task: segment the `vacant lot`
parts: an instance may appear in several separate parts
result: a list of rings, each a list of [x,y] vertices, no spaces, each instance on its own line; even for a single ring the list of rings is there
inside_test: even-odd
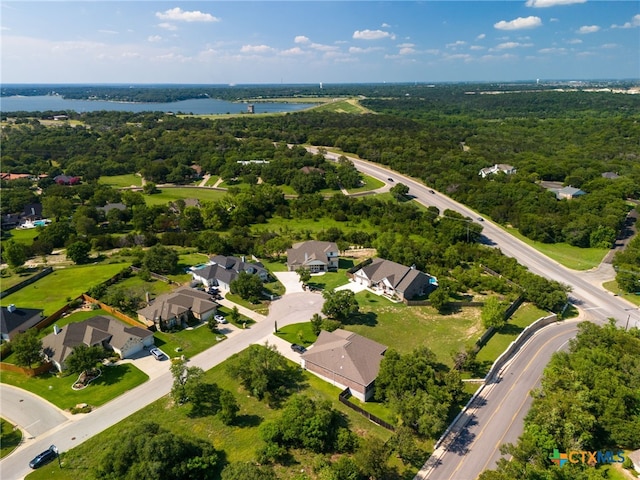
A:
[[[221,199],[226,193],[226,192],[209,188],[187,187],[179,187],[173,188],[161,187],[159,193],[143,196],[147,205],[165,205],[170,202],[173,202],[180,199],[196,198],[202,202],[205,201],[213,201]]]
[[[142,187],[142,177],[134,174],[123,174],[125,175],[108,176],[104,176],[100,177],[100,183],[106,184],[115,188],[122,188],[135,186],[136,187]]]

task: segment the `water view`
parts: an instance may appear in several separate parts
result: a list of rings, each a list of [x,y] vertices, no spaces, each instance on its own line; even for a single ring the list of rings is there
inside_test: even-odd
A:
[[[7,112],[25,111],[29,112],[42,111],[75,111],[80,113],[85,112],[105,110],[110,111],[129,111],[133,112],[156,111],[180,113],[205,114],[247,113],[249,105],[254,105],[254,113],[274,113],[299,111],[313,106],[313,104],[270,102],[251,103],[247,102],[232,102],[214,99],[191,99],[182,101],[163,103],[139,103],[117,102],[98,100],[86,100],[68,99],[55,95],[48,95],[44,96],[13,96],[0,98],[0,111]]]

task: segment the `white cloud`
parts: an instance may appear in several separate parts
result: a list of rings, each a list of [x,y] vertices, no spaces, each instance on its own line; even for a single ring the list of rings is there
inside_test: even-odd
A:
[[[515,48],[526,47],[530,47],[534,45],[531,43],[508,42],[507,42],[506,42],[499,44],[493,49],[498,50],[502,50]]]
[[[299,35],[294,38],[294,43],[299,44],[305,44],[310,42],[310,39],[307,37],[303,35]]]
[[[541,26],[542,22],[540,18],[536,16],[531,16],[527,17],[519,17],[515,19],[510,21],[506,21],[502,20],[494,24],[494,28],[501,30],[517,30],[522,29],[535,28]]]
[[[472,45],[471,47],[470,45],[470,50],[475,51],[481,50],[485,50],[486,48],[487,47],[476,45]]]
[[[486,36],[486,34],[482,33],[484,34],[479,34],[476,38],[476,40],[481,40],[485,38]]]
[[[374,52],[380,50],[380,48],[372,47],[367,48],[355,47],[350,47],[348,51],[353,54],[368,53]]]
[[[100,29],[102,30],[98,30],[99,33],[110,34],[112,35],[120,33],[118,31],[110,30],[104,30]]]
[[[319,51],[327,52],[331,52],[338,51],[340,47],[338,47],[327,45],[316,43],[312,43],[309,47]]]
[[[381,26],[381,28],[388,28],[392,27],[390,25],[386,23],[382,23]]]
[[[471,55],[467,54],[452,54],[450,55],[445,55],[444,58],[448,60],[457,60],[470,61],[474,58]]]
[[[585,3],[587,0],[527,0],[525,5],[528,7],[539,8],[553,7],[560,5],[569,5],[574,4]]]
[[[617,48],[618,46],[617,44],[613,43],[607,43],[602,45],[601,44],[601,48],[606,49],[610,49]]]
[[[395,39],[395,34],[380,30],[370,30],[366,29],[361,31],[356,31],[352,34],[354,39],[365,40],[376,40],[380,39],[389,38],[393,40]]]
[[[221,20],[208,13],[204,13],[200,11],[184,11],[178,7],[166,10],[165,12],[156,12],[156,17],[165,20],[192,22],[217,22]]]
[[[450,48],[455,49],[458,47],[465,45],[467,43],[464,41],[458,40],[458,41],[444,45],[447,47],[445,48]]]
[[[296,56],[303,55],[306,53],[299,47],[293,47],[293,48],[286,50],[281,51],[279,54],[283,56]]]
[[[241,52],[244,53],[268,53],[273,51],[273,48],[266,45],[243,45],[241,48]]]
[[[582,34],[586,34],[598,32],[600,29],[600,27],[596,25],[591,25],[587,26],[583,26],[579,28],[578,33]]]
[[[157,25],[159,27],[170,31],[174,31],[178,28],[174,25],[170,23],[166,22],[162,22]]]
[[[640,27],[640,14],[637,14],[632,17],[632,20],[621,25],[617,25],[615,24],[611,25],[611,28],[621,28],[625,29],[632,28]]]
[[[580,44],[584,42],[580,39],[572,39],[567,41],[568,44]]]
[[[539,48],[538,53],[545,54],[566,54],[567,50],[564,48],[557,48],[553,47],[555,48],[546,48],[540,49]]]
[[[400,48],[399,53],[401,55],[410,55],[416,53],[416,51],[414,48],[410,47],[402,47],[404,48]]]
[[[152,42],[158,42],[162,40],[162,37],[159,35],[152,35],[147,38],[147,41]]]

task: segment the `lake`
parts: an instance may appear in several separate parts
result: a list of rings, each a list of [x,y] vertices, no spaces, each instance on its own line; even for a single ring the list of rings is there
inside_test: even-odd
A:
[[[238,103],[214,99],[191,99],[182,101],[163,103],[139,103],[117,102],[98,100],[88,100],[66,99],[60,96],[52,95],[44,96],[12,96],[0,98],[0,112],[15,112],[19,111],[34,112],[52,111],[56,112],[75,111],[79,113],[104,110],[111,111],[128,111],[133,112],[156,111],[179,113],[206,114],[246,113],[249,103]],[[253,104],[255,113],[275,113],[299,111],[314,106],[312,104],[273,102],[258,102]]]

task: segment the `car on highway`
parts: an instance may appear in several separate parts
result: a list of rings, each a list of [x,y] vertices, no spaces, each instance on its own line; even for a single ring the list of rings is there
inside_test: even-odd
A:
[[[389,182],[393,182],[394,181],[393,178],[389,177],[388,180]]]
[[[57,452],[56,447],[52,445],[46,450],[37,455],[29,464],[29,468],[36,469],[52,461],[57,456]]]
[[[429,191],[431,194],[435,194],[435,191],[431,189],[429,189]]]
[[[163,352],[160,349],[156,348],[152,348],[151,350],[150,348],[150,353],[156,360],[161,361],[165,356]]]
[[[485,220],[481,217],[477,217],[477,219],[479,222],[483,222]]]
[[[297,353],[301,354],[305,352],[306,352],[306,348],[298,344],[292,344],[291,347],[292,350]]]
[[[223,324],[227,324],[228,322],[225,317],[224,317],[221,315],[215,315],[214,318],[216,321],[217,322]]]

